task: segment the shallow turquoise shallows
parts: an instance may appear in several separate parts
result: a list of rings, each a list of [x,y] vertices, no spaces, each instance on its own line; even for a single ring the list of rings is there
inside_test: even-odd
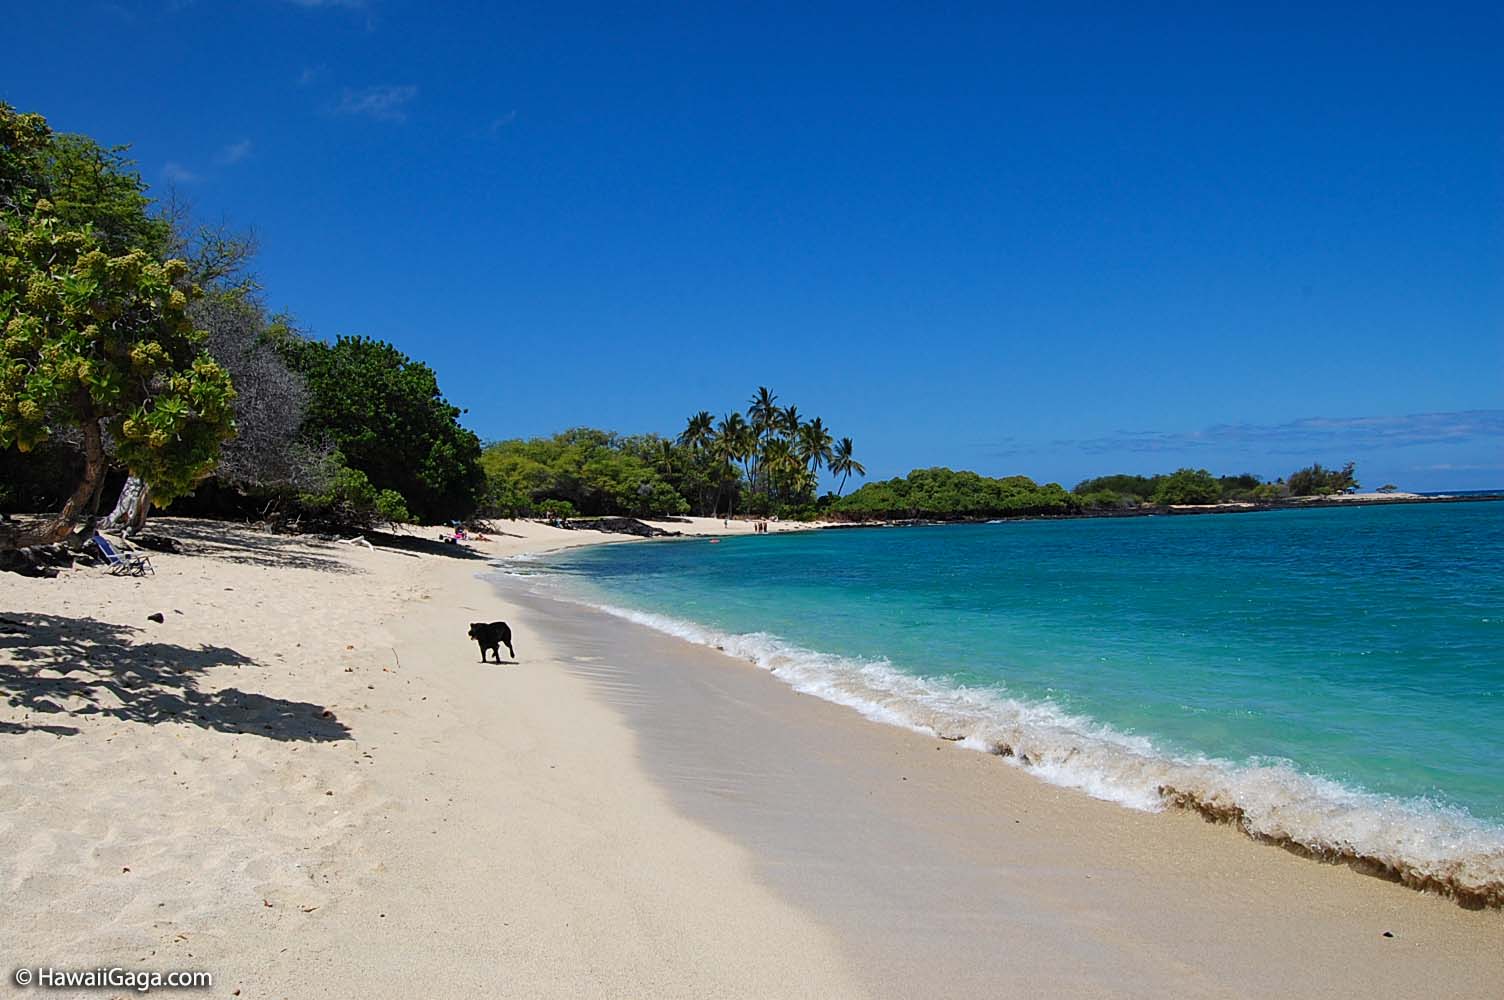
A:
[[[588,548],[550,559],[547,578],[577,597],[653,626],[749,657],[799,687],[889,721],[919,727],[999,753],[1053,781],[1142,808],[1185,801],[1237,818],[1252,831],[1336,853],[1374,858],[1419,879],[1499,881],[1504,868],[1504,503],[1477,502],[1240,514],[849,530]]]

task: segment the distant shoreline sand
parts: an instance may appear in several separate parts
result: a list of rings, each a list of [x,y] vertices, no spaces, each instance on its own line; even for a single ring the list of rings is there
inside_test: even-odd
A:
[[[622,622],[496,590],[481,574],[489,559],[627,539],[524,522],[498,522],[504,533],[465,552],[422,540],[410,552],[264,535],[222,523],[161,519],[190,554],[153,554],[158,576],[126,581],[86,568],[50,581],[0,575],[0,797],[0,877],[9,901],[0,921],[14,964],[211,969],[217,995],[384,996],[398,976],[433,996],[907,996],[981,986],[1019,995],[1488,995],[1504,975],[1501,915],[1291,856],[1185,814],[1137,814],[1050,785],[922,735],[873,724],[842,708],[798,694],[742,663]],[[520,663],[481,667],[466,622],[510,620]],[[712,535],[729,530],[718,518],[663,526]]]

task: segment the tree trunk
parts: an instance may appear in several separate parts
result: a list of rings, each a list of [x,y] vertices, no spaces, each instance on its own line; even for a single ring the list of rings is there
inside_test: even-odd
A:
[[[101,429],[98,420],[86,420],[81,424],[85,461],[83,477],[56,517],[33,530],[20,532],[14,537],[13,544],[18,548],[34,545],[52,544],[65,540],[90,503],[107,467]]]
[[[149,506],[149,490],[144,481],[135,475],[130,475],[123,487],[119,499],[113,511],[101,522],[101,526],[117,530],[123,529],[132,534],[144,527]]]

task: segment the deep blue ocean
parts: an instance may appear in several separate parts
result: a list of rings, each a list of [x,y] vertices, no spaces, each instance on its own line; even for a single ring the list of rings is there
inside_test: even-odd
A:
[[[530,564],[542,584],[650,626],[749,658],[802,690],[843,703],[882,721],[915,727],[992,752],[1049,780],[1140,809],[1188,804],[1233,819],[1257,835],[1292,841],[1323,854],[1374,859],[1413,880],[1489,893],[1504,886],[1504,501],[1255,513],[862,529],[590,547]]]

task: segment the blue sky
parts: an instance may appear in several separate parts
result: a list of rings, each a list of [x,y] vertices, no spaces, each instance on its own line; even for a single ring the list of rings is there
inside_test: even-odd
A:
[[[108,143],[128,143],[153,187],[175,184],[203,216],[256,228],[267,300],[321,336],[358,332],[389,340],[436,368],[445,391],[484,438],[534,435],[581,424],[676,433],[690,411],[740,408],[760,383],[851,438],[875,477],[934,463],[1073,483],[1087,474],[1194,466],[1275,476],[1311,461],[1357,460],[1364,484],[1460,489],[1504,484],[1504,67],[1500,5],[1032,5],[560,5],[429,4],[406,0],[163,0],[81,3],[62,16],[46,4],[12,3],[0,99]]]

